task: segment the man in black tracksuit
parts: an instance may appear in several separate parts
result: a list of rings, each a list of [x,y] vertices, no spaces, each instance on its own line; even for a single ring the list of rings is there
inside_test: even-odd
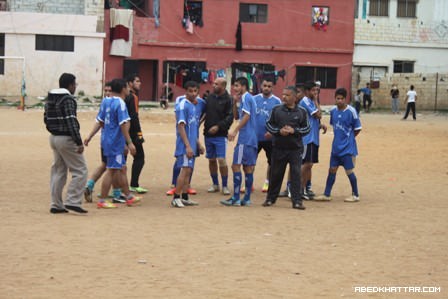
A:
[[[290,188],[291,192],[292,207],[296,209],[304,210],[305,208],[302,203],[301,194],[300,172],[303,149],[302,136],[310,132],[310,125],[308,119],[306,110],[297,105],[296,88],[293,86],[289,86],[284,89],[282,94],[283,104],[274,107],[266,124],[267,131],[273,135],[273,149],[271,159],[270,184],[267,196],[263,206],[270,206],[275,203],[279,194],[287,163],[290,165],[291,184]]]

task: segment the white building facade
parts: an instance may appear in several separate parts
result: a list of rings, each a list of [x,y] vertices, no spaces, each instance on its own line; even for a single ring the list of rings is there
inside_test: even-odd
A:
[[[385,108],[390,105],[389,91],[392,85],[397,84],[403,98],[410,85],[414,85],[419,95],[419,107],[423,109],[431,109],[435,108],[448,109],[448,44],[448,1],[444,0],[356,0],[358,5],[355,14],[355,32],[353,66],[353,82],[352,86],[354,90],[363,87],[369,81],[373,87],[373,100],[376,107]]]

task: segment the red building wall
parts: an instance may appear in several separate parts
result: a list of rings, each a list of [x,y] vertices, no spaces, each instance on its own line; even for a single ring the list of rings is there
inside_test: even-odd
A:
[[[354,31],[354,1],[327,0],[301,1],[282,0],[246,1],[244,3],[268,4],[268,23],[242,23],[242,33],[243,51],[235,51],[235,35],[239,18],[239,1],[227,0],[203,0],[203,27],[194,26],[194,34],[187,33],[181,24],[183,16],[183,0],[162,0],[160,6],[160,27],[156,29],[153,18],[143,17],[134,17],[132,57],[126,58],[144,61],[139,68],[144,86],[140,95],[141,100],[150,100],[158,96],[163,82],[163,60],[205,61],[208,69],[221,69],[229,67],[235,62],[273,64],[276,70],[287,70],[285,80],[279,79],[274,91],[279,96],[284,85],[294,85],[296,81],[296,66],[337,67],[337,87],[344,87],[350,90]],[[110,47],[109,32],[105,41],[106,80],[123,76],[123,57],[112,56],[108,55]],[[318,30],[312,26],[312,6],[329,6],[329,23],[326,31]],[[326,104],[333,103],[334,89],[321,89],[321,103]],[[201,84],[201,94],[207,89],[212,90],[211,83]],[[106,29],[109,23],[109,12],[105,12]],[[183,93],[182,89],[174,88],[175,96]],[[149,72],[146,67],[155,67]],[[152,76],[154,70],[158,76]]]

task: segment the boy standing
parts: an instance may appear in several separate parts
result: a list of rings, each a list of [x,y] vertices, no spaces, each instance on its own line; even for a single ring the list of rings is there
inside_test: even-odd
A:
[[[333,127],[334,135],[330,160],[330,167],[328,175],[324,194],[316,197],[315,200],[322,201],[331,201],[331,191],[336,179],[336,174],[339,166],[343,166],[348,177],[352,188],[352,195],[344,200],[347,202],[359,202],[359,197],[357,179],[353,171],[357,154],[358,154],[356,142],[355,138],[361,130],[361,124],[358,115],[353,107],[346,104],[346,100],[347,92],[345,88],[338,88],[335,93],[336,106],[330,112],[330,123]]]
[[[189,81],[185,85],[186,93],[184,99],[180,100],[176,107],[176,121],[177,125],[176,129],[176,147],[175,152],[176,162],[176,166],[181,169],[176,181],[176,185],[171,204],[173,207],[182,208],[186,206],[196,205],[199,204],[189,199],[188,194],[189,182],[194,166],[196,156],[204,153],[204,148],[199,141],[199,128],[201,117],[205,110],[205,103],[202,99],[198,98],[199,86],[197,82]]]
[[[301,181],[300,177],[301,165],[301,159],[303,151],[302,135],[307,134],[310,130],[307,114],[305,109],[297,105],[297,92],[295,86],[288,86],[283,91],[283,105],[274,107],[266,124],[267,131],[273,136],[273,148],[271,162],[270,181],[270,185],[266,199],[262,206],[267,207],[273,205],[276,201],[279,194],[287,163],[290,167],[290,184],[292,207],[296,209],[304,210],[305,208],[302,203],[301,192]]]
[[[416,115],[415,104],[417,100],[417,94],[415,90],[413,85],[411,85],[406,97],[407,105],[405,114],[403,118],[403,120],[406,120],[409,114],[410,110],[412,110],[413,118],[415,122],[416,118]]]
[[[237,134],[239,134],[237,144],[234,150],[232,169],[233,173],[234,193],[232,197],[226,200],[221,200],[220,203],[226,206],[249,206],[251,203],[250,198],[253,182],[253,173],[256,162],[258,145],[256,133],[256,121],[255,117],[256,111],[256,105],[254,100],[248,91],[248,78],[240,77],[235,80],[233,88],[235,93],[234,97],[233,110],[234,118],[239,120],[237,127],[233,131],[228,134],[229,141],[235,140]],[[243,201],[240,200],[240,191],[242,180],[241,166],[242,164],[245,175],[245,180],[246,192]]]

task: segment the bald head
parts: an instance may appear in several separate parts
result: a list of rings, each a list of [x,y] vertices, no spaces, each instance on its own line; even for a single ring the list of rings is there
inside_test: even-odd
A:
[[[219,77],[221,78],[216,78],[213,84],[213,89],[215,94],[220,95],[221,95],[225,92],[227,83],[226,79]]]

